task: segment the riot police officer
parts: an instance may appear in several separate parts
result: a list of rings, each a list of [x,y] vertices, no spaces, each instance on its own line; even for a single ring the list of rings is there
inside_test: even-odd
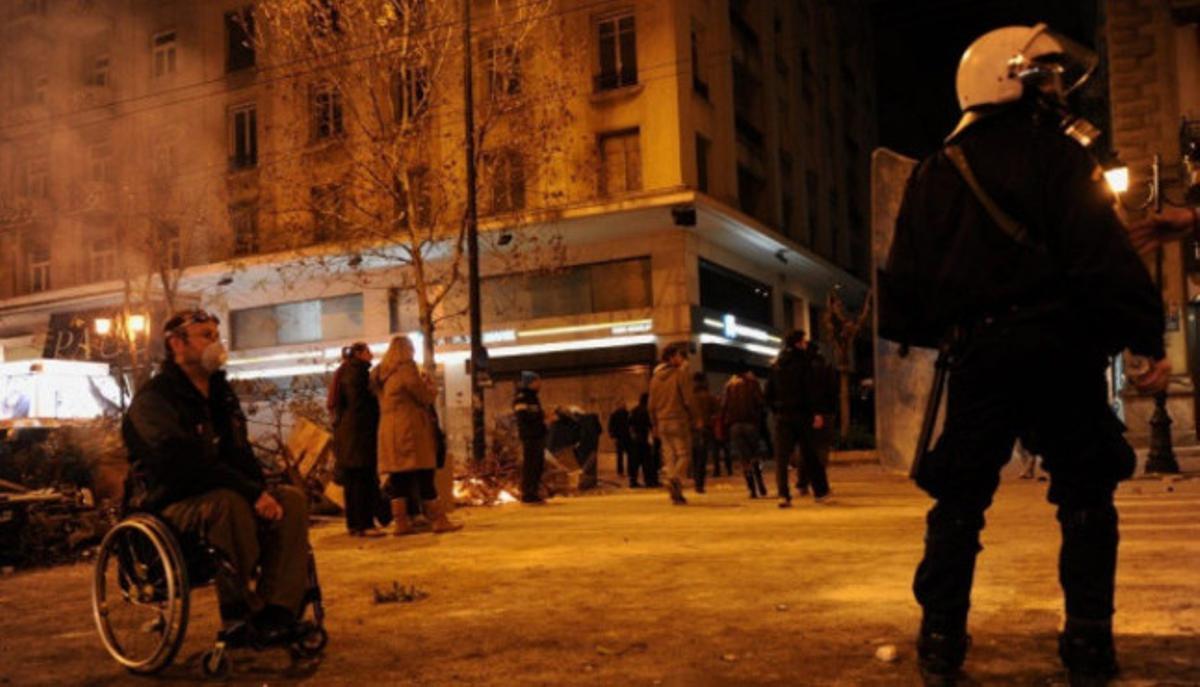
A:
[[[967,619],[974,568],[984,517],[1016,439],[1042,456],[1051,478],[1048,499],[1055,504],[1062,532],[1060,571],[1067,616],[1058,649],[1073,685],[1105,684],[1117,671],[1111,625],[1118,534],[1113,491],[1135,468],[1135,456],[1106,400],[1106,359],[1125,348],[1152,361],[1133,384],[1146,391],[1164,387],[1171,369],[1164,359],[1164,319],[1160,294],[1130,244],[1100,170],[1085,148],[1100,133],[1070,112],[1067,96],[1087,79],[1098,61],[1093,53],[1041,25],[999,28],[980,37],[964,53],[957,75],[957,93],[964,115],[943,149],[921,162],[908,180],[887,265],[879,276],[880,336],[910,345],[945,346],[951,357],[945,430],[914,476],[936,502],[928,514],[924,555],[912,586],[924,613],[918,639],[919,666],[927,684],[955,684],[968,649]]]

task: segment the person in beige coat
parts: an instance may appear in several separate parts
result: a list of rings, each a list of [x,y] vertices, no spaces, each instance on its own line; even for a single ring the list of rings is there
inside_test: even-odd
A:
[[[418,498],[434,533],[456,531],[463,526],[449,520],[444,509],[439,505],[434,476],[437,465],[437,450],[433,404],[437,394],[433,381],[421,373],[414,360],[414,345],[406,335],[393,338],[381,363],[370,372],[370,387],[379,399],[380,415],[377,444],[378,469],[385,482],[385,490],[391,500],[395,536],[408,534],[414,531],[407,514],[407,500]]]

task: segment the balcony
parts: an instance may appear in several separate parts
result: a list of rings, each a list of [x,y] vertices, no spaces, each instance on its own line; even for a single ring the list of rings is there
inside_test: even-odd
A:
[[[761,130],[745,117],[738,115],[735,118],[735,128],[738,142],[742,143],[755,152],[760,155],[763,149],[764,141],[764,136]]]
[[[116,192],[115,187],[111,182],[87,180],[78,182],[72,185],[68,205],[71,212],[91,214],[110,214],[114,212],[116,205],[114,200]]]
[[[80,87],[71,95],[70,108],[74,110],[78,110],[104,106],[113,104],[115,97],[114,90],[111,85],[85,85]]]
[[[593,77],[594,92],[599,93],[637,85],[638,81],[636,69],[624,68],[617,71],[603,72]]]

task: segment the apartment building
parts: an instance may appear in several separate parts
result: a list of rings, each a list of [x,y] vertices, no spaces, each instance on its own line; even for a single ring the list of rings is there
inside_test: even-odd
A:
[[[636,401],[662,343],[687,338],[698,350],[692,364],[718,378],[741,366],[765,367],[786,329],[816,326],[828,290],[840,285],[851,301],[864,297],[868,262],[868,158],[874,139],[869,23],[860,2],[697,0],[561,1],[543,17],[569,48],[562,61],[522,64],[522,80],[549,73],[570,85],[559,166],[535,175],[522,167],[525,151],[509,150],[483,173],[479,189],[483,243],[483,322],[495,386],[485,395],[491,416],[506,409],[515,373],[530,368],[544,373],[546,405],[574,405],[606,414],[618,403]],[[410,267],[366,258],[334,240],[348,200],[330,172],[353,157],[349,98],[310,73],[278,68],[256,39],[254,4],[248,0],[93,0],[21,0],[8,6],[0,58],[7,88],[0,138],[0,360],[116,356],[90,323],[126,305],[131,283],[144,285],[142,310],[193,302],[218,311],[232,351],[231,375],[288,382],[332,369],[340,345],[362,338],[382,349],[391,334],[419,330]],[[439,305],[435,346],[452,449],[466,445],[468,394],[465,288],[459,283]],[[430,155],[439,160],[461,155],[462,93],[431,104]],[[491,3],[480,2],[473,65],[484,76],[504,49],[487,42]],[[419,79],[400,79],[390,104],[399,120],[420,110],[425,87]],[[551,245],[538,260],[514,263],[508,246]],[[436,78],[461,85],[462,61],[450,59]],[[146,272],[179,275],[166,285],[139,277]],[[445,194],[462,196],[462,184],[442,182]],[[320,270],[302,268],[313,255],[324,255]],[[429,206],[411,202],[415,222]],[[505,81],[501,91],[516,92],[522,83]]]

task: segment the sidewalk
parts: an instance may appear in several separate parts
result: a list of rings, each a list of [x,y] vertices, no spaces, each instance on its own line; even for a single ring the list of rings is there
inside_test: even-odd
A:
[[[785,511],[772,500],[749,501],[735,479],[720,479],[686,508],[671,507],[664,492],[636,490],[552,501],[540,509],[515,505],[458,511],[467,528],[455,535],[353,540],[336,521],[313,530],[329,617],[330,645],[316,675],[289,680],[282,652],[239,657],[235,683],[335,685],[666,685],[670,686],[799,685],[895,686],[916,684],[912,643],[919,615],[909,589],[913,569],[921,554],[926,498],[905,480],[867,465],[831,469],[837,504],[826,508],[803,500]],[[1119,492],[1122,534],[1116,625],[1125,685],[1200,685],[1200,480],[1153,480],[1127,482]],[[976,642],[966,667],[981,685],[1064,685],[1054,650],[1061,605],[1055,569],[1059,534],[1043,483],[1015,480],[1004,483],[989,516],[978,570],[971,629]],[[0,685],[192,684],[201,681],[195,660],[215,632],[215,605],[210,588],[194,594],[193,621],[180,659],[161,681],[132,679],[102,651],[91,623],[88,565],[0,576]],[[373,604],[373,587],[390,588],[393,581],[425,591],[429,597],[412,603]],[[880,646],[892,644],[900,659],[888,664],[873,657]]]

